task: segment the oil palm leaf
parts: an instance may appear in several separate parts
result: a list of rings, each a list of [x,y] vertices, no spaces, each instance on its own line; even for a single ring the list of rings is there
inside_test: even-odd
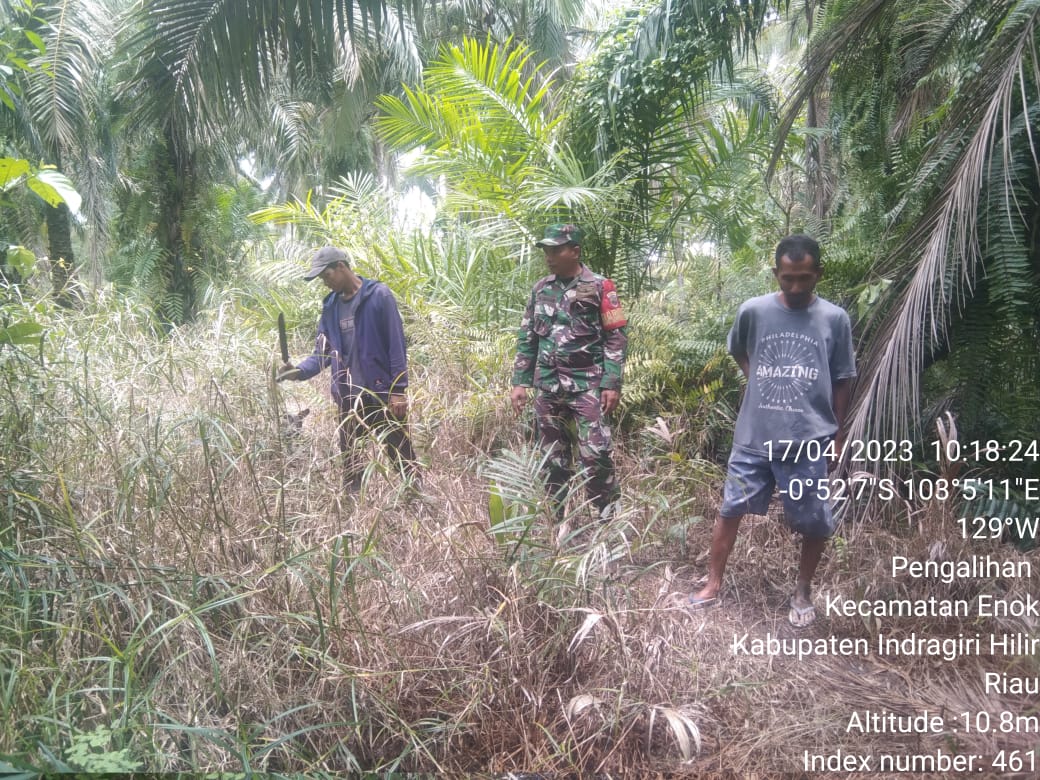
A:
[[[1034,181],[1040,177],[1036,139],[1026,115],[1032,116],[1040,99],[1040,74],[1035,45],[1040,27],[1040,1],[1003,2],[1005,14],[978,58],[974,73],[952,100],[932,154],[924,158],[920,170],[934,171],[939,182],[938,194],[905,238],[878,264],[879,271],[901,280],[892,286],[889,302],[874,319],[862,362],[860,386],[850,423],[851,437],[901,438],[908,433],[920,398],[920,371],[931,353],[945,346],[953,317],[967,299],[973,296],[984,257],[989,253],[989,238],[978,227],[984,193],[1006,199],[1008,219],[1022,219],[1023,210],[1014,201],[1019,190],[1014,159],[1028,160],[1027,175]],[[998,181],[987,180],[993,170],[1000,172]]]
[[[487,149],[493,139],[497,150],[506,153],[506,160],[513,162],[527,153],[532,142],[540,142],[548,136],[557,120],[547,119],[544,111],[549,82],[542,79],[539,68],[531,64],[533,53],[524,45],[495,45],[468,39],[461,46],[442,47],[440,56],[426,68],[423,90],[405,90],[403,98],[386,95],[376,101],[382,113],[375,121],[376,131],[397,149],[406,150],[422,146],[433,153],[446,152],[465,146]]]
[[[136,53],[140,63],[136,82],[149,84],[151,119],[173,116],[182,116],[181,137],[217,132],[243,110],[262,110],[270,87],[282,75],[294,84],[306,77],[314,83],[330,85],[344,73],[344,51],[351,52],[353,44],[385,25],[388,6],[381,0],[324,0],[320,2],[271,0],[144,0],[134,18],[128,49]],[[420,3],[410,0],[406,8],[416,10]],[[397,28],[403,39],[406,27],[402,21]]]

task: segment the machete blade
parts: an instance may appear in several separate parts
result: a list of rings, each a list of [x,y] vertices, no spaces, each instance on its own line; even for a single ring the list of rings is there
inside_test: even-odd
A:
[[[277,321],[279,344],[280,351],[283,364],[289,363],[289,355],[286,330],[284,313],[279,312]]]

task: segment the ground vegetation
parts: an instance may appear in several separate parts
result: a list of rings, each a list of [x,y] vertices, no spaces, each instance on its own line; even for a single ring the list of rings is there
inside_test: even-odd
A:
[[[1036,440],[1036,366],[1036,2],[742,4],[724,0],[642,3],[579,22],[575,3],[470,4],[262,3],[167,2],[4,2],[0,42],[0,225],[7,249],[0,306],[0,769],[26,772],[338,775],[363,772],[724,775],[798,771],[803,751],[832,754],[841,747],[903,753],[949,748],[986,755],[1034,747],[1029,730],[951,735],[849,735],[849,700],[895,712],[1028,711],[1026,696],[982,689],[984,672],[1037,676],[1035,657],[853,658],[815,654],[811,661],[741,655],[737,640],[875,640],[907,626],[891,619],[826,613],[802,634],[785,623],[795,549],[776,513],[749,522],[732,557],[721,608],[691,614],[682,601],[700,579],[742,380],[724,345],[736,304],[771,288],[771,249],[783,234],[805,230],[822,238],[828,271],[820,292],[853,312],[862,367],[852,436],[914,441],[905,474],[953,479],[1034,475],[1037,462],[962,464],[931,456],[931,441]],[[601,526],[576,493],[561,524],[547,510],[530,418],[514,419],[505,400],[515,332],[530,285],[544,270],[531,239],[554,220],[586,224],[588,263],[618,280],[632,343],[618,423],[622,510]],[[339,492],[334,420],[324,381],[276,385],[276,315],[285,314],[294,357],[310,351],[321,294],[299,278],[310,250],[327,242],[349,249],[360,274],[386,280],[401,303],[412,362],[410,427],[426,473],[421,497],[407,492],[374,446],[358,500]],[[953,560],[976,554],[1037,565],[1034,533],[964,542],[955,521],[962,514],[1037,516],[1024,494],[979,506],[907,494],[853,503],[820,569],[818,599],[1025,597],[1027,584],[1004,578],[922,585],[888,571],[893,556]],[[70,309],[52,294],[68,286],[48,271],[38,196],[71,206],[73,257],[97,258],[68,268],[80,293]],[[919,618],[912,630],[935,637],[1036,631],[1029,618]],[[59,33],[89,7],[118,24],[111,38],[80,43]],[[78,78],[99,89],[74,95]]]

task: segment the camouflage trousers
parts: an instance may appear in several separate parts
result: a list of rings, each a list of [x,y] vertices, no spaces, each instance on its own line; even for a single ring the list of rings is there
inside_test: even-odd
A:
[[[370,434],[383,444],[386,452],[405,478],[415,478],[417,470],[416,456],[405,426],[405,422],[394,417],[387,404],[380,396],[368,393],[361,397],[339,400],[339,444],[344,466],[344,482],[358,484],[365,469],[365,437]]]
[[[550,496],[561,506],[568,494],[568,484],[574,478],[573,457],[574,434],[576,434],[579,457],[586,479],[586,488],[590,501],[601,513],[617,499],[620,491],[615,474],[611,429],[602,415],[598,388],[582,392],[538,393],[534,405],[540,444],[547,452],[547,485]]]

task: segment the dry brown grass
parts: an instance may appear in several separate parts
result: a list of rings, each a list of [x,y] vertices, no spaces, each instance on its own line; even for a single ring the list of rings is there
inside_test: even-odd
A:
[[[102,724],[115,733],[106,751],[126,747],[148,771],[350,772],[402,770],[450,774],[536,772],[557,776],[769,777],[802,770],[802,752],[900,753],[1034,748],[1037,734],[868,736],[845,733],[851,710],[1034,712],[1035,702],[983,693],[981,672],[1008,666],[989,656],[940,664],[926,659],[746,657],[732,653],[734,636],[871,637],[878,628],[863,619],[826,617],[799,634],[785,620],[798,548],[775,518],[748,518],[733,555],[719,608],[690,614],[681,601],[703,574],[719,470],[679,458],[647,456],[634,437],[620,451],[626,505],[611,525],[581,529],[589,514],[576,505],[563,538],[535,501],[527,540],[501,547],[489,530],[487,466],[489,455],[526,448],[524,429],[506,413],[504,387],[479,387],[453,371],[416,371],[413,432],[427,466],[423,501],[411,502],[375,447],[360,502],[339,495],[333,418],[320,385],[268,388],[241,368],[264,363],[259,347],[244,348],[219,378],[204,355],[189,367],[175,345],[146,371],[111,372],[55,387],[68,411],[60,434],[45,428],[34,441],[39,472],[38,520],[18,522],[3,562],[6,581],[4,665],[0,751],[46,765],[45,745],[58,762],[68,746]],[[885,570],[893,553],[925,558],[940,536],[951,559],[980,549],[955,542],[950,525],[898,516],[846,526],[819,570],[818,600],[831,593],[877,598],[906,593],[955,597],[982,587],[1024,591],[1014,583],[931,585],[893,580]],[[947,636],[1009,628],[1004,622],[973,620],[897,622],[884,628]],[[285,407],[311,407],[300,443],[287,448],[278,433]],[[1034,660],[1022,659],[1021,674],[1037,674]],[[1021,555],[1003,545],[1004,560]]]

